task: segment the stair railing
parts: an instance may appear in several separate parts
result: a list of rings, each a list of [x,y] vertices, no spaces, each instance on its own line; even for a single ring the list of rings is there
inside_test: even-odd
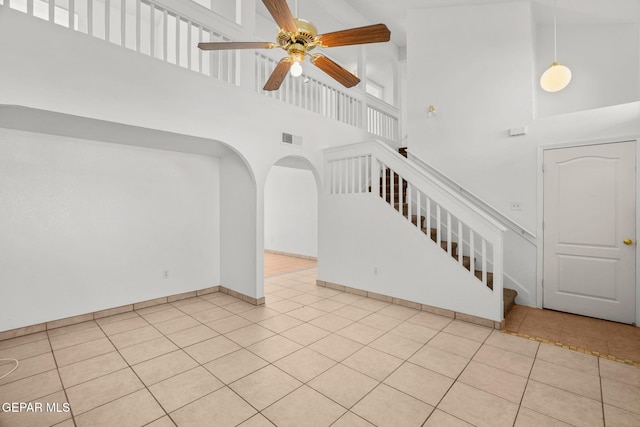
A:
[[[434,184],[413,164],[383,143],[377,140],[325,149],[326,184],[325,189],[330,195],[360,195],[377,197],[394,209],[407,220],[409,225],[424,233],[439,247],[448,254],[451,261],[467,271],[493,293],[492,304],[496,311],[496,318],[502,319],[503,265],[503,234],[507,229],[468,201],[456,194]]]

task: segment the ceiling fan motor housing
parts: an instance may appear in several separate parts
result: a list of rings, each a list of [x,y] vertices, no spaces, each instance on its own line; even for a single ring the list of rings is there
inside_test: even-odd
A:
[[[278,46],[287,51],[291,55],[300,55],[304,57],[305,52],[314,48],[317,34],[317,29],[311,22],[301,19],[294,19],[298,30],[294,34],[281,29],[277,36],[277,40]]]

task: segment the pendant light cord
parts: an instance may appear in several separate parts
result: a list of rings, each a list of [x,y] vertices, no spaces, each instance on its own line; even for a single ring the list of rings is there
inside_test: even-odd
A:
[[[296,19],[299,19],[298,8],[298,0],[295,0],[295,13]]]
[[[557,62],[557,17],[555,13],[554,14],[554,63]]]

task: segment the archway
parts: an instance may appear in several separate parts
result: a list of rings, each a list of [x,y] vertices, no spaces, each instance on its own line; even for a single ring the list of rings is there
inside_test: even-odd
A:
[[[266,253],[278,254],[313,260],[317,259],[318,238],[317,234],[318,224],[318,210],[319,176],[317,170],[309,160],[300,156],[286,156],[275,162],[269,171],[265,180],[264,195],[264,248]],[[285,271],[287,266],[271,268],[267,262],[265,268],[265,275],[277,274],[283,267]]]

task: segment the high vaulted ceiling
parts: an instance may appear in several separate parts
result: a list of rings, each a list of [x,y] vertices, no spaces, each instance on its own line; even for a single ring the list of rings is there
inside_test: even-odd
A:
[[[390,28],[392,41],[400,47],[406,46],[406,16],[408,10],[461,5],[478,5],[491,3],[520,2],[529,0],[395,0],[391,1],[375,0],[297,0],[299,16],[313,21],[321,32],[333,31],[344,28],[382,22]],[[545,25],[552,23],[554,14],[558,17],[559,22],[574,24],[591,24],[636,23],[640,22],[640,0],[531,0],[534,17],[538,24]],[[266,9],[259,0],[258,11],[268,17]],[[291,10],[295,10],[296,0],[288,0]]]

